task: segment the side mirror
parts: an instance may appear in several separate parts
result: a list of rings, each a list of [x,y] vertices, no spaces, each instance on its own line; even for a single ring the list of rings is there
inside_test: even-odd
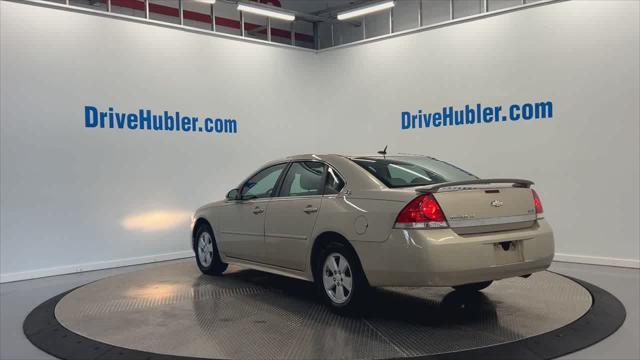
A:
[[[234,189],[232,190],[231,190],[227,193],[226,198],[228,200],[238,200],[239,196],[239,191],[238,189]]]

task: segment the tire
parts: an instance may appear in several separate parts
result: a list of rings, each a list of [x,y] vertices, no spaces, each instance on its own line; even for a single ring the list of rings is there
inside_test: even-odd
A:
[[[362,313],[364,309],[364,300],[369,290],[369,285],[356,254],[350,247],[338,242],[332,242],[320,251],[316,259],[316,268],[314,272],[314,277],[316,286],[320,295],[330,308],[337,313],[345,315],[357,315]]]
[[[453,286],[454,289],[459,291],[470,292],[476,292],[484,289],[491,285],[493,281],[486,281],[484,282],[472,283],[463,285]]]
[[[208,224],[202,224],[197,229],[196,233],[194,250],[197,264],[201,272],[208,275],[222,275],[229,265],[221,261],[213,232],[211,228]]]

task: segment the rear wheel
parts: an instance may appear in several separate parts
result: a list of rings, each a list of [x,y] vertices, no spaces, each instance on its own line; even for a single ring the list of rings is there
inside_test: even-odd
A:
[[[195,245],[196,261],[198,266],[202,273],[210,275],[222,275],[229,265],[221,261],[213,233],[213,232],[210,226],[206,224],[201,224],[196,231]]]
[[[331,243],[320,252],[316,261],[315,282],[319,292],[327,304],[335,311],[342,314],[355,314],[360,313],[363,309],[363,299],[369,287],[356,255],[350,248],[340,243]]]
[[[459,291],[472,292],[479,291],[484,289],[491,285],[493,281],[485,281],[487,282],[482,282],[466,284],[463,285],[453,286],[454,289]]]

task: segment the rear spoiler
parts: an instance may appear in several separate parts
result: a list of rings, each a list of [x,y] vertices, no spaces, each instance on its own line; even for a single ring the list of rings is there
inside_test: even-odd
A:
[[[416,188],[416,192],[423,193],[431,193],[438,192],[442,188],[452,187],[459,186],[468,185],[491,184],[496,184],[511,183],[515,187],[528,188],[535,183],[533,181],[520,179],[502,178],[497,178],[493,179],[481,179],[462,181],[447,182]]]

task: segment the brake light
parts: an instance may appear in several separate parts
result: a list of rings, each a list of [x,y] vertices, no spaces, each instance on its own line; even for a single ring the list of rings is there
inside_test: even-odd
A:
[[[543,208],[540,198],[535,190],[532,189],[532,193],[534,202],[534,206],[536,214],[538,219],[540,219],[542,218]]]
[[[409,229],[422,228],[443,228],[448,226],[446,219],[437,201],[432,194],[424,194],[426,195],[421,195],[414,199],[405,206],[398,215],[394,227],[397,228]]]

